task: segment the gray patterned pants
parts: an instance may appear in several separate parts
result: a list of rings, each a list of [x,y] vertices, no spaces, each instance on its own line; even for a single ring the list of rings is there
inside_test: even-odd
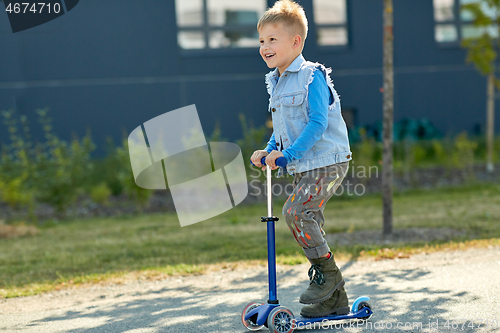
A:
[[[324,237],[324,232],[322,228],[324,225],[324,219],[323,212],[327,202],[333,195],[347,174],[349,162],[344,162],[300,173],[296,173],[293,182],[293,191],[288,198],[283,208],[283,214],[286,220],[288,226],[299,245],[302,246],[306,256],[310,259],[316,259],[331,251]]]

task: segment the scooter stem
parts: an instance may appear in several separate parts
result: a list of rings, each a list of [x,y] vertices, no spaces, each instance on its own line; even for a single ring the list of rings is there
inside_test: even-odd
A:
[[[268,304],[279,304],[277,297],[276,274],[276,262],[275,239],[275,222],[278,218],[273,217],[272,210],[272,197],[271,174],[271,168],[268,166],[266,166],[267,178],[267,199],[268,207],[267,230],[268,254],[268,269],[269,291],[269,297]]]
[[[272,193],[271,174],[271,168],[268,166],[266,166],[267,186],[267,199],[268,217],[272,217],[273,216],[272,209]]]
[[[261,221],[267,223],[267,236],[268,258],[268,270],[269,292],[269,297],[268,304],[272,304],[279,305],[279,301],[277,300],[276,271],[276,262],[275,239],[275,221],[280,220],[272,214],[272,194],[271,169],[265,162],[266,158],[265,156],[261,158],[261,165],[266,165],[267,187],[268,217],[261,217]],[[283,168],[286,168],[287,162],[286,158],[282,156],[276,159],[276,165]]]

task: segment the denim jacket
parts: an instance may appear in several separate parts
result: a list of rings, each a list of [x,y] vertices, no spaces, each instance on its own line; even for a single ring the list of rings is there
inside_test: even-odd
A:
[[[328,106],[328,125],[320,138],[310,150],[306,152],[302,158],[289,162],[286,171],[291,175],[334,164],[348,161],[352,159],[347,132],[347,128],[341,114],[340,100],[329,75],[331,70],[318,63],[313,63],[305,60],[300,54],[284,72],[276,83],[279,72],[277,68],[266,75],[267,90],[270,96],[269,103],[269,110],[272,116],[274,135],[277,150],[285,150],[297,139],[309,120],[308,88],[313,79],[313,72],[318,68],[324,75],[333,98],[333,102]],[[282,167],[278,172],[278,177],[284,175],[284,171]]]

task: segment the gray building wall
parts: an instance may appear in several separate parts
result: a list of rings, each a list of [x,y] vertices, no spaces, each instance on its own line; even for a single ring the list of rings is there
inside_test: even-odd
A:
[[[11,32],[5,12],[0,14],[0,111],[13,108],[30,118],[35,135],[41,136],[41,129],[36,124],[35,108],[49,107],[55,130],[62,138],[69,139],[73,133],[82,137],[89,128],[95,141],[101,147],[106,137],[112,137],[117,141],[140,124],[162,113],[191,104],[196,104],[205,133],[210,136],[216,123],[220,124],[223,136],[233,141],[242,136],[238,116],[241,112],[257,126],[268,120],[267,105],[268,99],[263,76],[269,71],[256,49],[240,49],[197,51],[183,51],[178,48],[175,15],[175,1],[85,0],[66,15],[40,26],[15,34]],[[432,0],[394,0],[395,58],[395,119],[428,117],[442,132],[472,131],[475,125],[485,123],[486,79],[480,76],[471,65],[465,65],[465,51],[456,46],[444,47],[435,43]],[[382,1],[366,0],[348,0],[349,47],[317,47],[312,36],[308,39],[303,53],[306,59],[321,62],[333,68],[332,76],[344,109],[355,110],[356,125],[374,124],[382,119]],[[301,0],[310,22],[310,37],[316,33],[312,16],[312,0]],[[0,140],[6,141],[8,137],[4,126],[0,126]],[[500,128],[500,117],[496,118],[496,128]]]

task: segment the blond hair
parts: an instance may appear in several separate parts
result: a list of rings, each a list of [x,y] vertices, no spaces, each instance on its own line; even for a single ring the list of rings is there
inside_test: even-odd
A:
[[[302,47],[304,44],[308,30],[308,22],[303,7],[291,0],[280,0],[275,3],[273,7],[268,9],[259,20],[257,26],[258,32],[265,24],[273,24],[282,23],[285,28],[295,35],[299,34],[302,38]]]

